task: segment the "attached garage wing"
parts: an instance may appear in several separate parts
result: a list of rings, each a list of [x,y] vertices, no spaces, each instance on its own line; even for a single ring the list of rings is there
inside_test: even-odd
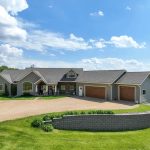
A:
[[[135,87],[123,86],[119,86],[119,88],[120,94],[119,92],[120,96],[120,100],[134,101],[135,99]]]
[[[96,98],[105,99],[106,98],[105,95],[106,92],[105,89],[106,91],[105,87],[100,87],[90,86],[86,86],[85,89],[85,94],[87,97],[91,97]]]

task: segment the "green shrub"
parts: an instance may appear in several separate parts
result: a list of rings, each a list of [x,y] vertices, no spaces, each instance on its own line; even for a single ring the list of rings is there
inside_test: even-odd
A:
[[[43,124],[42,120],[41,120],[36,119],[32,121],[31,126],[35,128],[40,128]]]
[[[46,125],[42,125],[42,127],[41,127],[43,131],[47,132],[51,132],[53,130],[53,126],[50,124]]]
[[[87,114],[87,112],[85,111],[81,111],[80,114],[82,115],[83,114]]]
[[[73,111],[67,111],[69,112],[64,112],[63,115],[79,115],[80,113],[81,112]]]
[[[47,121],[52,120],[52,116],[49,115],[45,115],[43,118],[44,121]]]

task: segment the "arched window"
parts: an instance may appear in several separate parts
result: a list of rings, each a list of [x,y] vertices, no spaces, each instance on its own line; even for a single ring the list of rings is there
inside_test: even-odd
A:
[[[26,92],[32,92],[33,89],[32,84],[31,82],[24,82],[23,85],[23,91]]]

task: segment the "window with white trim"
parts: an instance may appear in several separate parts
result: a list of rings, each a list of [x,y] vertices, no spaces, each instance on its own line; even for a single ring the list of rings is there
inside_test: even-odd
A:
[[[0,91],[4,91],[4,84],[0,84]]]
[[[61,85],[61,90],[65,90],[65,88],[66,90],[65,85]]]
[[[33,88],[32,83],[30,82],[24,82],[23,85],[23,91],[26,92],[32,92]]]

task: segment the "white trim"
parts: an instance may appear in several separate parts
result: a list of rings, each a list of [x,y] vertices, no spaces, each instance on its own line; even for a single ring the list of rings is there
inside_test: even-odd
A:
[[[5,84],[1,84],[0,83],[0,87],[2,85],[2,90],[0,90],[0,92],[4,92],[5,90],[4,91],[5,87]]]
[[[86,86],[95,87],[104,87],[105,89],[105,99],[103,100],[107,100],[107,86],[97,85],[83,85],[84,87],[84,96],[86,96]]]
[[[148,77],[144,77],[146,78],[142,81],[141,86],[150,75],[150,73],[146,76]]]
[[[112,90],[112,88],[113,90],[112,85],[110,85],[110,93],[111,97],[110,95],[110,100],[113,100],[112,95],[113,95]]]
[[[41,81],[43,81],[45,84],[48,84],[44,82],[46,81],[44,81],[41,79],[40,79],[38,80],[33,84],[37,84]]]
[[[1,74],[0,75],[1,77],[9,83],[12,84],[14,82],[11,82],[5,78],[6,77]]]
[[[125,85],[134,86],[140,86],[142,84],[132,84],[120,83],[114,83],[114,84],[119,86],[120,85],[124,85],[127,86]]]
[[[23,80],[24,78],[32,73],[33,73],[39,77],[41,79],[41,77],[42,76],[40,76],[33,70],[23,76],[20,80],[19,78],[19,81]],[[46,80],[45,81],[47,80],[43,79],[41,80]],[[44,78],[43,75],[42,78]]]
[[[137,103],[141,103],[141,86],[137,86],[139,87],[139,92],[140,90],[139,95],[139,101],[137,101]]]
[[[30,81],[24,81],[22,84],[22,89],[23,93],[28,92],[33,92],[33,83]],[[32,90],[28,91],[24,91],[23,87],[24,83],[28,83],[27,82],[32,84]]]
[[[134,102],[137,102],[136,98],[138,97],[136,95],[137,87],[133,85],[118,85],[118,100],[122,100],[120,98],[120,88],[121,86],[126,87],[134,87]]]

